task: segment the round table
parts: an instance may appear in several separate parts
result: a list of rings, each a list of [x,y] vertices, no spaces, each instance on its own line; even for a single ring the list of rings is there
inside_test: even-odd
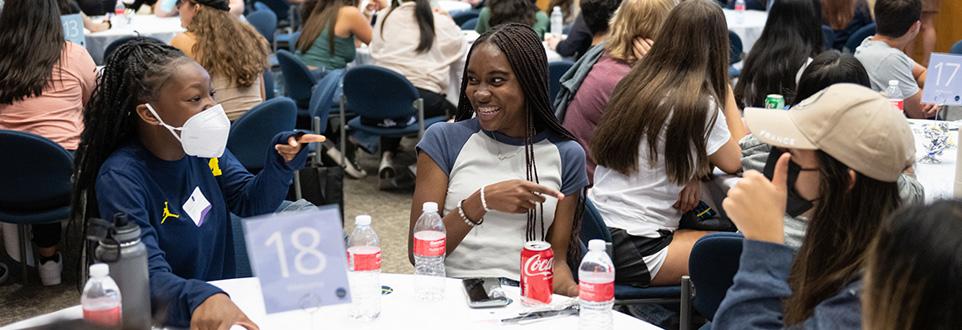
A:
[[[382,297],[381,315],[373,321],[354,320],[347,315],[351,305],[333,305],[320,308],[312,313],[298,310],[266,315],[259,282],[256,278],[243,278],[209,282],[227,292],[236,305],[242,310],[262,329],[419,329],[441,329],[445,330],[458,329],[491,329],[495,328],[514,329],[576,330],[578,326],[577,316],[568,316],[544,320],[524,325],[501,325],[498,320],[516,316],[524,310],[519,301],[519,289],[515,287],[504,287],[505,294],[514,301],[504,308],[474,309],[468,308],[460,279],[446,279],[445,297],[443,301],[433,303],[419,302],[414,295],[414,275],[398,274],[381,274],[381,283],[392,288],[393,292]],[[81,317],[82,313],[78,305],[60,311],[33,318],[10,325],[11,330],[41,325],[60,319],[76,319]],[[659,328],[648,323],[619,312],[613,312],[614,329],[646,330]],[[555,295],[553,299],[555,303],[572,298]]]
[[[114,27],[109,30],[93,33],[85,33],[86,48],[95,61],[99,65],[103,65],[103,57],[106,47],[112,42],[124,37],[140,35],[140,36],[151,37],[158,39],[169,44],[176,34],[185,31],[181,26],[180,17],[159,17],[152,15],[132,15],[130,24],[123,27]],[[94,20],[100,20],[104,18],[95,16]]]
[[[764,28],[767,18],[768,13],[764,11],[750,10],[746,10],[743,15],[743,19],[738,18],[739,14],[735,11],[730,9],[723,9],[727,21],[728,29],[735,33],[741,38],[743,46],[743,51],[747,54],[755,43],[759,38]]]

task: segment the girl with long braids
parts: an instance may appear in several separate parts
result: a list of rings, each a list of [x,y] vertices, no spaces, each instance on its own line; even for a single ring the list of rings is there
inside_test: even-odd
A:
[[[502,277],[518,281],[520,275],[519,258],[523,242],[531,240],[543,240],[551,243],[554,254],[554,293],[576,296],[579,290],[566,261],[578,250],[569,246],[576,243],[577,216],[583,189],[587,183],[583,150],[568,131],[564,129],[553,114],[547,95],[547,63],[541,40],[533,30],[521,24],[506,24],[481,36],[471,47],[464,73],[456,122],[433,125],[418,145],[417,179],[410,220],[413,228],[424,202],[436,202],[442,207],[447,235],[447,256],[445,263],[448,276],[460,278],[475,277]],[[413,248],[412,237],[409,232],[409,256]]]
[[[94,61],[83,46],[65,42],[60,18],[61,14],[57,0],[8,0],[4,5],[0,18],[0,63],[0,129],[22,131],[35,134],[49,139],[70,151],[77,149],[83,127],[81,113],[96,85],[96,70]],[[61,281],[62,259],[57,251],[57,246],[61,239],[61,223],[32,225],[34,239],[39,257],[38,269],[42,285],[58,285]]]
[[[304,165],[307,155],[303,144],[324,141],[324,136],[283,132],[274,137],[274,153],[257,176],[249,174],[225,147],[230,124],[221,106],[215,102],[210,78],[202,67],[175,48],[147,39],[136,39],[118,48],[108,59],[98,86],[84,114],[85,127],[75,161],[74,219],[86,219],[93,216],[109,217],[121,211],[140,226],[142,242],[147,246],[151,299],[156,319],[166,325],[196,329],[225,329],[234,323],[257,329],[220,289],[205,282],[236,276],[230,213],[245,217],[274,212],[284,200],[295,171]]]
[[[217,92],[215,98],[217,102],[222,104],[230,120],[234,121],[265,99],[265,93],[262,74],[268,65],[267,60],[270,49],[266,40],[250,25],[233,18],[229,13],[230,8],[227,0],[183,0],[178,2],[181,22],[188,32],[178,34],[172,39],[171,44],[202,65],[211,76],[214,88]]]
[[[616,282],[640,287],[679,284],[681,276],[688,274],[689,255],[694,243],[708,232],[678,228],[680,219],[699,199],[700,179],[710,174],[713,166],[729,173],[735,173],[741,169],[739,148],[728,127],[742,125],[737,108],[724,106],[729,97],[728,76],[728,34],[723,11],[717,4],[708,0],[682,1],[670,11],[651,49],[616,86],[591,142],[591,151],[597,164],[590,196],[612,234]]]

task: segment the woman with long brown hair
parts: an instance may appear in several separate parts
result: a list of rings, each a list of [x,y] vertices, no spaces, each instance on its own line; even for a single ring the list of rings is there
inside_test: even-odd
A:
[[[616,282],[638,286],[678,284],[681,276],[688,273],[688,259],[692,244],[707,232],[678,229],[683,211],[678,204],[690,204],[689,199],[697,202],[699,179],[709,174],[713,165],[731,174],[740,170],[740,151],[728,128],[727,121],[740,121],[737,109],[727,109],[722,106],[728,97],[728,33],[723,12],[717,4],[706,0],[683,1],[671,11],[661,28],[672,33],[660,33],[648,53],[617,86],[591,142],[591,151],[598,165],[589,197],[595,203],[613,236]]]
[[[713,319],[713,326],[720,329],[805,327],[810,328],[860,329],[859,298],[868,245],[876,236],[882,221],[901,205],[896,179],[914,162],[915,150],[911,131],[902,114],[871,89],[856,84],[836,84],[806,99],[789,111],[747,109],[745,119],[754,136],[763,142],[785,151],[778,159],[771,179],[756,171],[749,171],[729,192],[722,206],[745,237],[738,273]],[[790,192],[814,205],[802,245],[797,252],[784,244],[784,216]]]
[[[834,34],[834,40],[832,40],[832,48],[836,49],[841,51],[851,35],[859,29],[873,22],[869,6],[866,0],[820,0],[822,22],[833,30]]]
[[[230,120],[236,120],[253,107],[263,102],[265,95],[262,75],[267,65],[267,59],[270,49],[266,40],[251,26],[241,22],[229,14],[228,0],[182,0],[178,5],[181,21],[187,32],[179,34],[172,40],[171,44],[199,63],[210,73],[216,94],[215,100],[222,104]]]
[[[356,53],[355,45],[357,41],[369,45],[373,33],[369,20],[356,6],[356,0],[308,0],[303,4],[302,13],[302,18],[304,22],[302,33],[297,41],[296,46],[299,56],[311,70],[329,70],[345,68],[348,63],[354,60]]]

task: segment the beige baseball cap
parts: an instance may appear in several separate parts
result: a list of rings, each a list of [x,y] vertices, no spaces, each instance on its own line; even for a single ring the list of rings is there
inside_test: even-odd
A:
[[[804,100],[788,111],[752,108],[745,109],[744,120],[754,136],[763,142],[777,147],[808,150],[821,150],[858,172],[880,181],[895,182],[903,171],[914,163],[915,155],[914,137],[905,117],[877,92],[857,84],[835,84]]]

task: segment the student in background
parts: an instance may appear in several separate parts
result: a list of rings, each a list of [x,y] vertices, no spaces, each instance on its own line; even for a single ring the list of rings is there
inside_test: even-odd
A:
[[[302,9],[305,14],[302,18],[304,23],[301,34],[296,44],[299,56],[311,70],[318,70],[322,71],[345,68],[347,63],[352,62],[356,55],[355,43],[359,41],[365,44],[369,44],[372,36],[372,29],[369,21],[356,6],[356,2],[352,0],[319,0],[305,2]]]
[[[735,98],[739,107],[764,107],[766,96],[770,94],[782,94],[786,103],[792,103],[797,80],[805,67],[823,48],[823,36],[814,2],[810,0],[779,0],[774,3],[769,12],[765,27],[760,37],[745,59],[742,71],[734,90]]]
[[[868,2],[865,0],[821,0],[820,2],[822,23],[830,27],[834,34],[834,40],[832,40],[832,48],[841,51],[852,34],[859,29],[873,22]]]
[[[58,144],[68,151],[73,151],[78,148],[83,127],[82,112],[96,86],[96,65],[86,49],[79,45],[65,41],[60,18],[61,14],[57,0],[6,0],[0,19],[0,50],[0,91],[0,129],[28,132],[44,137]],[[42,284],[48,286],[60,284],[63,261],[57,247],[61,239],[61,223],[33,225],[32,230],[39,257],[38,270]],[[31,40],[31,45],[23,45],[24,40]]]
[[[227,0],[182,0],[179,8],[181,21],[187,32],[177,34],[170,43],[203,66],[211,76],[215,93],[215,100],[223,106],[228,118],[232,121],[236,120],[252,108],[264,101],[263,73],[268,64],[267,59],[270,49],[266,40],[251,26],[230,17]]]
[[[723,205],[725,211],[745,237],[739,269],[712,322],[714,329],[774,329],[791,328],[860,329],[859,301],[868,246],[876,236],[881,222],[901,205],[896,180],[915,160],[915,146],[911,130],[901,114],[893,110],[887,100],[873,90],[853,84],[836,84],[801,102],[789,111],[774,111],[766,109],[748,109],[745,113],[745,122],[761,141],[784,150],[777,160],[771,181],[757,171],[749,171],[728,193]],[[802,246],[797,252],[784,244],[783,220],[790,192],[815,205]],[[904,269],[890,269],[901,274]]]
[[[451,64],[463,58],[466,46],[460,29],[449,16],[432,11],[429,0],[413,0],[415,1],[394,2],[390,10],[381,13],[375,27],[370,49],[375,64],[395,71],[406,77],[417,89],[424,102],[424,117],[452,116],[458,109],[447,100],[443,92],[448,89]],[[380,186],[385,186],[395,176],[394,157],[400,146],[400,138],[381,138],[382,159],[379,168]],[[406,126],[412,118],[398,118],[393,121]]]
[[[549,32],[549,17],[543,12],[539,10],[531,0],[487,0],[487,6],[483,8],[479,14],[476,30],[480,35],[500,24],[517,23],[529,26],[536,32],[539,37],[543,39],[545,34]]]
[[[925,81],[926,69],[914,61],[902,51],[914,41],[919,32],[921,24],[920,19],[922,8],[921,0],[877,0],[874,9],[877,27],[877,33],[863,41],[855,51],[855,57],[862,63],[869,75],[873,90],[883,91],[891,80],[897,81],[903,98],[905,115],[911,118],[931,118],[938,112],[939,106],[921,103],[922,91]]]
[[[168,17],[177,16],[179,13],[178,9],[184,0],[156,0],[155,2],[151,2],[151,4],[154,14],[159,17]],[[245,19],[243,18],[245,7],[244,0],[229,0],[229,13],[236,18]]]
[[[621,0],[583,0],[581,3],[581,12],[575,20],[570,30],[566,39],[562,40],[558,37],[550,34],[545,36],[549,48],[554,50],[563,57],[572,57],[576,59],[580,58],[588,49],[604,41],[608,33],[610,19],[621,3]]]
[[[741,125],[738,109],[728,109],[722,105],[728,97],[728,34],[723,11],[713,0],[686,0],[673,8],[660,29],[672,33],[659,33],[650,51],[616,87],[591,141],[591,152],[598,164],[589,196],[602,216],[613,237],[616,282],[641,287],[678,284],[682,276],[688,274],[688,259],[693,243],[709,232],[679,229],[679,222],[683,214],[696,206],[700,197],[700,179],[717,167],[727,173],[737,173],[740,169],[738,145],[729,130],[729,124]]]

